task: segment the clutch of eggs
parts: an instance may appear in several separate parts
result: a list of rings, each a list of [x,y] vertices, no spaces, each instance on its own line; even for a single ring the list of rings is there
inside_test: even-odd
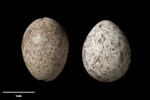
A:
[[[124,76],[127,71],[131,60],[130,61],[131,52],[129,44],[124,34],[118,26],[111,21],[107,20],[103,20],[95,25],[92,30],[91,30],[87,36],[85,41],[83,45],[82,54],[82,58],[84,66],[89,75],[91,76],[95,79],[102,82],[112,82],[117,80]]]
[[[62,71],[65,65],[67,59],[69,48],[69,44],[67,35],[61,25],[55,20],[51,18],[45,17],[43,18],[41,18],[37,19],[30,24],[26,30],[23,37],[22,42],[22,52],[24,61],[27,68],[32,75],[34,77],[38,80],[51,81],[55,79]]]

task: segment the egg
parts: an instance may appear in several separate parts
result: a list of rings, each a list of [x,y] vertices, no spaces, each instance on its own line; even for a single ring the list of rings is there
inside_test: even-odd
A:
[[[82,58],[85,69],[90,76],[99,81],[104,82],[113,82],[123,77],[129,68],[129,65],[131,61],[130,55],[131,57],[131,52],[129,44],[127,39],[125,36],[125,35],[117,25],[111,21],[107,20],[103,20],[95,25],[89,33],[86,38],[83,45],[82,52]]]
[[[58,77],[59,75],[62,71],[64,67],[67,60],[69,49],[69,44],[67,35],[65,31],[59,23],[55,20],[51,18],[45,17],[43,18],[41,18],[37,19],[30,24],[27,28],[23,36],[21,47],[23,58],[24,61],[27,68],[33,77],[38,80],[49,81],[51,81]]]

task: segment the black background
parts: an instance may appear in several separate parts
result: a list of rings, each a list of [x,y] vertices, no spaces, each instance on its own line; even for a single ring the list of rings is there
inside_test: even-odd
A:
[[[133,96],[137,96],[141,95],[143,91],[146,91],[147,87],[145,87],[148,80],[146,70],[148,66],[145,63],[147,62],[146,57],[146,47],[149,40],[146,39],[148,33],[144,31],[147,29],[145,22],[147,22],[147,13],[143,13],[143,10],[135,14],[137,11],[136,9],[132,11],[128,10],[121,11],[120,9],[116,10],[106,10],[104,5],[101,9],[99,7],[91,9],[93,6],[87,6],[90,10],[85,8],[81,6],[79,10],[77,5],[71,8],[67,6],[66,9],[61,9],[65,6],[58,8],[55,6],[42,9],[39,7],[31,9],[23,10],[20,9],[19,11],[14,13],[15,10],[10,10],[6,11],[8,15],[3,14],[1,20],[1,41],[2,45],[1,60],[2,63],[1,68],[1,91],[35,91],[35,94],[23,94],[23,98],[27,98],[31,97],[35,98],[41,97],[56,98],[63,97],[72,99],[72,98],[76,97],[78,98],[82,96],[85,97],[90,97],[88,96],[99,98],[104,97],[115,96],[113,97],[123,96],[128,97]],[[68,36],[69,42],[69,53],[67,61],[65,66],[62,72],[54,81],[50,82],[39,81],[33,78],[27,69],[23,60],[21,49],[21,45],[22,39],[24,32],[30,23],[36,19],[43,17],[49,17],[54,19],[58,21],[62,26],[65,30]],[[104,19],[110,20],[117,24],[125,34],[129,42],[131,49],[131,61],[128,72],[122,78],[115,82],[109,83],[105,83],[94,80],[91,76],[88,75],[84,68],[82,61],[82,47],[85,39],[88,34],[93,27],[99,22]],[[14,95],[3,94],[3,98],[9,97],[14,98],[16,97]]]

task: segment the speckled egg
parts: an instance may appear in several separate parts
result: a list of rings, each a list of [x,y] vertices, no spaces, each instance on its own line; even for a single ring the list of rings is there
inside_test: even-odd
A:
[[[22,41],[22,52],[24,61],[27,68],[32,75],[34,77],[38,80],[51,81],[55,79],[62,71],[65,65],[67,59],[69,48],[69,44],[67,35],[62,27],[58,22],[51,18],[43,17],[45,18],[40,18],[34,21],[29,25],[24,34]]]
[[[130,60],[131,52],[130,47],[128,42],[124,34],[116,24],[115,24],[111,21],[107,20],[103,20],[95,25],[86,38],[86,39],[83,45],[82,54],[83,63],[86,70],[89,74],[91,76],[95,79],[102,82],[112,82],[117,80],[124,76],[128,69],[131,59]]]

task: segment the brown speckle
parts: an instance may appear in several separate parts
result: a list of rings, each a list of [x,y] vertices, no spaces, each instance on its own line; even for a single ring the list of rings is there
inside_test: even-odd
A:
[[[98,41],[99,45],[100,44],[102,43],[102,39],[100,38]]]
[[[102,24],[100,24],[99,27],[100,29],[102,26]]]
[[[103,41],[105,41],[106,37],[105,39],[104,34],[102,34]]]
[[[118,45],[118,47],[121,47],[121,44],[119,40]]]
[[[106,48],[110,47],[108,46],[110,45],[106,45]]]
[[[113,52],[115,49],[116,48],[112,48]]]
[[[123,62],[124,58],[123,54],[124,53],[120,52],[120,61]]]
[[[109,70],[109,67],[107,67],[107,70]]]

